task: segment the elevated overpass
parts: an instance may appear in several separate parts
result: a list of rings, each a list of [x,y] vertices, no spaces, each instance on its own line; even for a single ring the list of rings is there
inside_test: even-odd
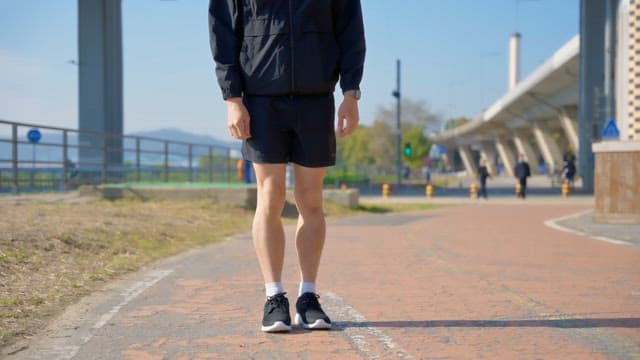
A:
[[[511,38],[509,91],[489,107],[474,121],[463,126],[430,137],[433,142],[446,146],[445,163],[450,169],[454,155],[458,154],[468,175],[475,176],[479,158],[485,159],[492,171],[499,165],[511,176],[518,155],[522,154],[532,166],[532,170],[537,171],[539,162],[543,162],[547,172],[558,173],[562,167],[564,154],[571,153],[578,158],[578,174],[582,179],[584,191],[594,190],[594,153],[591,146],[601,140],[631,142],[640,141],[640,115],[637,58],[640,28],[640,0],[580,0],[580,34],[569,41],[523,81],[517,82],[518,61],[512,60],[518,52],[519,34]],[[604,137],[605,129],[612,129]]]
[[[562,168],[563,154],[569,152],[576,154],[579,149],[577,127],[578,84],[580,61],[580,37],[575,36],[529,76],[513,86],[513,88],[489,107],[475,120],[457,128],[432,136],[431,141],[444,146],[447,150],[444,156],[446,165],[451,168],[454,152],[458,152],[467,173],[475,177],[477,160],[472,154],[472,150],[477,151],[494,173],[498,165],[502,165],[506,173],[511,176],[518,154],[523,154],[529,163],[533,165],[538,164],[539,159],[543,160],[549,173],[557,172]],[[537,172],[538,166],[532,166],[532,170]]]

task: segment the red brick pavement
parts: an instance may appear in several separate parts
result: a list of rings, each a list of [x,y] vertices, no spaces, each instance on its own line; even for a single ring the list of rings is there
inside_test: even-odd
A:
[[[58,345],[58,349],[71,349],[78,359],[124,358],[129,359],[211,359],[217,358],[296,359],[396,358],[433,359],[613,359],[640,358],[640,249],[598,241],[550,229],[543,224],[544,220],[584,210],[585,206],[515,205],[482,204],[409,214],[378,215],[345,220],[330,224],[319,284],[322,301],[335,322],[335,329],[328,332],[294,331],[290,334],[276,335],[258,332],[263,298],[259,274],[249,239],[241,237],[162,265],[173,272],[122,307],[104,326],[86,330],[83,342],[74,347]],[[293,243],[289,240],[285,269],[285,285],[295,302],[297,271]],[[41,346],[41,354],[46,354],[46,346]]]
[[[425,213],[425,218],[404,225],[388,226],[332,227],[328,235],[340,241],[331,241],[327,247],[323,284],[348,297],[349,303],[367,317],[371,326],[379,326],[407,352],[418,358],[578,358],[640,358],[640,249],[611,244],[553,230],[543,224],[544,220],[583,210],[575,207],[499,205],[478,205]]]

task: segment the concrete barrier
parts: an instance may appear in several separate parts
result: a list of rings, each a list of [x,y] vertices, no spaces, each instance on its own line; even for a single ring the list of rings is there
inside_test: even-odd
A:
[[[337,203],[343,206],[355,209],[359,207],[359,189],[326,189],[322,191],[324,200]]]
[[[177,201],[199,200],[208,199],[216,203],[223,203],[253,209],[256,205],[257,192],[255,187],[229,188],[212,188],[157,186],[134,186],[124,187],[116,185],[111,186],[107,185],[99,186],[83,186],[78,189],[79,193],[87,195],[97,195],[109,200],[126,199],[158,200]]]
[[[161,185],[155,186],[151,185],[141,186],[101,185],[99,186],[81,186],[78,190],[79,194],[98,196],[108,200],[127,199],[180,201],[209,199],[214,202],[240,206],[250,209],[255,209],[257,198],[257,191],[255,187],[231,187],[227,188],[221,187],[201,187],[171,186]],[[359,193],[358,189],[334,190],[323,190],[324,201],[334,202],[353,209],[358,208],[359,204]],[[292,192],[288,192],[286,199],[295,205],[295,200]]]

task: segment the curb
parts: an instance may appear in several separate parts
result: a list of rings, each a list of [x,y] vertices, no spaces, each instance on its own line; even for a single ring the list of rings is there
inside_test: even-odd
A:
[[[570,215],[552,219],[550,219],[543,222],[546,226],[555,230],[566,232],[596,240],[602,241],[618,245],[622,245],[636,247],[637,245],[627,241],[611,238],[610,237],[594,235],[573,229],[559,224],[559,222],[565,220],[579,217],[588,213],[592,212],[594,210],[586,210]]]

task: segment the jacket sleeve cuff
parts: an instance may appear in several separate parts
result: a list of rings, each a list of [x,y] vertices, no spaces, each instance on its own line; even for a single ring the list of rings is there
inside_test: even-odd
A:
[[[352,84],[344,84],[346,85],[341,85],[341,87],[342,93],[354,90],[359,91],[361,90],[359,86],[359,84],[354,85]]]
[[[224,100],[226,100],[230,98],[239,97],[243,96],[242,95],[242,91],[238,89],[226,88],[221,88],[222,96]]]
[[[341,87],[343,94],[345,91],[354,90],[360,90],[361,74],[356,74],[355,77],[353,73],[348,73],[350,74],[341,74],[340,77],[340,89]]]

